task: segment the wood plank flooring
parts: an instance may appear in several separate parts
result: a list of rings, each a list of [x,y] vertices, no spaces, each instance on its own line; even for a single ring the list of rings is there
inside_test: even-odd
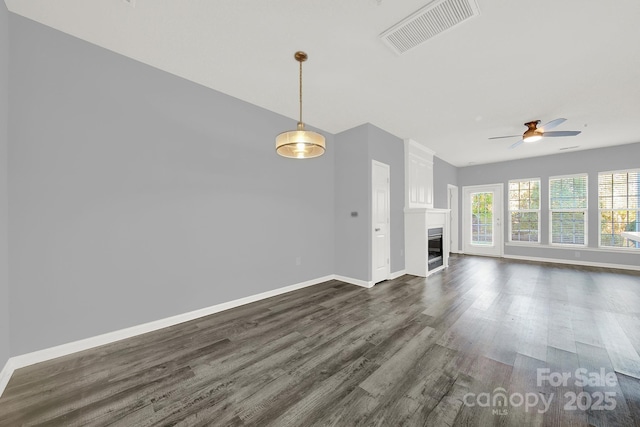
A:
[[[512,261],[479,257],[453,256],[450,268],[427,279],[407,276],[364,289],[335,280],[119,342],[17,370],[0,399],[0,426],[243,426],[354,426],[358,425],[389,426],[640,426],[640,274],[628,272]],[[609,374],[608,384],[580,383],[575,371],[586,374]],[[547,375],[571,375],[563,384],[541,379],[538,369],[547,369]]]

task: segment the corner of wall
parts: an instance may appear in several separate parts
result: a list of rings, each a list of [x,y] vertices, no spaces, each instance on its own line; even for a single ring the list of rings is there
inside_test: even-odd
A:
[[[9,288],[8,265],[8,136],[8,128],[9,122],[8,118],[9,64],[9,14],[4,1],[0,6],[0,28],[4,34],[0,35],[0,157],[0,371],[10,357],[9,335]]]
[[[334,210],[335,228],[334,273],[341,276],[359,280],[368,281],[368,244],[367,231],[369,227],[369,201],[368,190],[369,182],[368,148],[368,125],[364,124],[347,130],[335,135],[335,159]]]

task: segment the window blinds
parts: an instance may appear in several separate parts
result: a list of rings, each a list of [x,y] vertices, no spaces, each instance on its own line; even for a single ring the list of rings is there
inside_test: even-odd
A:
[[[550,178],[549,182],[551,243],[556,244],[585,245],[586,241],[587,190],[587,174],[571,176]]]

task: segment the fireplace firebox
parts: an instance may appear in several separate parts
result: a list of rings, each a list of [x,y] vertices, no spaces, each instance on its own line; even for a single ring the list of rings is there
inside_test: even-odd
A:
[[[432,228],[428,230],[428,271],[433,270],[443,265],[443,228]]]

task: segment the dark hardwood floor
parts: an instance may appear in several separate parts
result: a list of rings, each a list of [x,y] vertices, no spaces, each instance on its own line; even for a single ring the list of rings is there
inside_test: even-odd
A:
[[[105,346],[17,370],[0,399],[0,426],[38,425],[43,426],[267,425],[486,426],[640,426],[640,275],[595,268],[566,267],[487,258],[455,256],[449,269],[427,279],[407,276],[367,289],[332,281]]]

